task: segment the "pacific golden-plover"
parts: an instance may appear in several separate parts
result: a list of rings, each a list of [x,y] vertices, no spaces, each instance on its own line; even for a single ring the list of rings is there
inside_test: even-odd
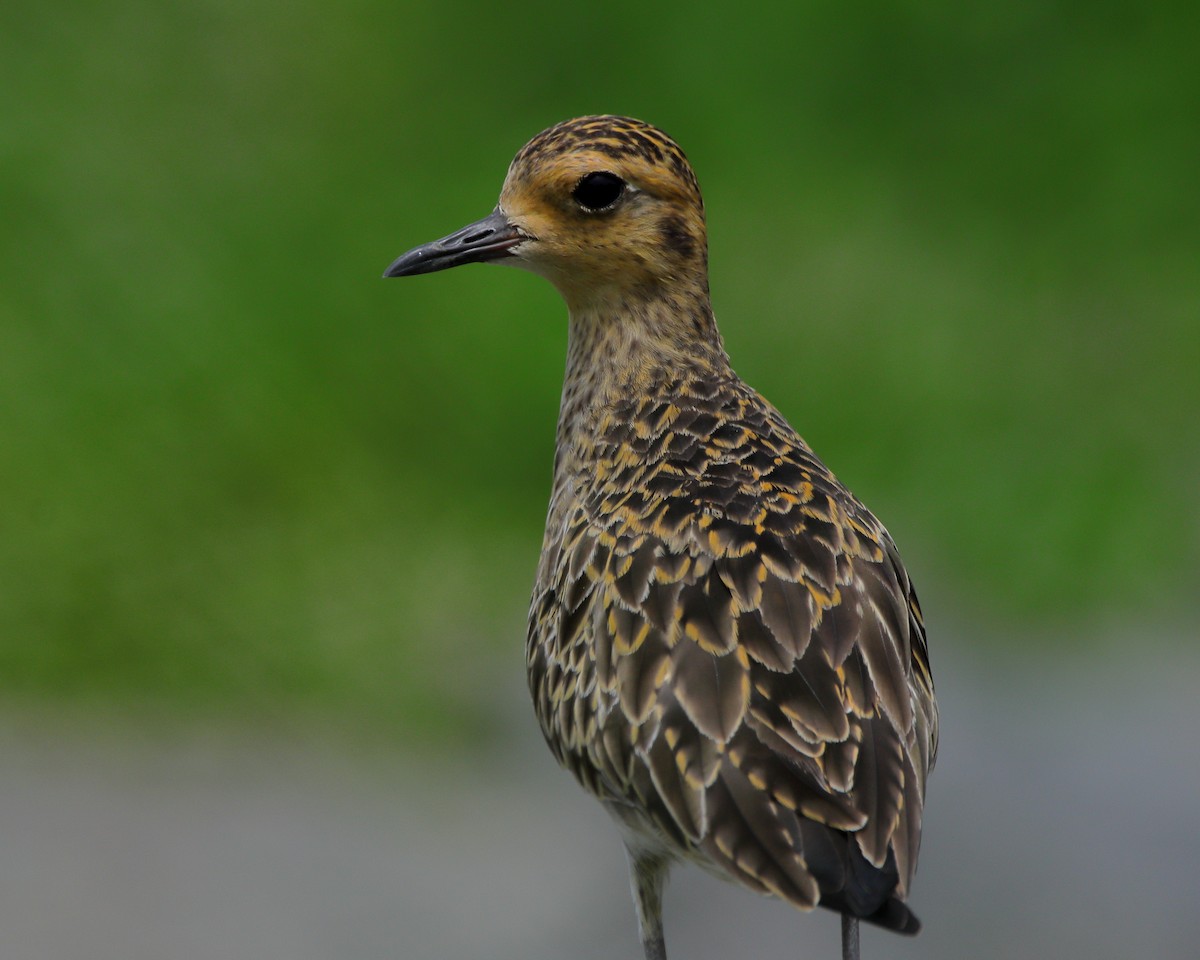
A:
[[[732,371],[710,304],[704,210],[696,176],[678,145],[655,127],[624,117],[593,116],[563,122],[537,135],[516,154],[492,214],[440,240],[417,247],[393,262],[385,277],[411,276],[473,262],[502,262],[542,274],[558,288],[569,309],[569,338],[549,510],[529,616],[526,665],[538,721],[555,758],[613,814],[624,835],[644,952],[648,960],[666,958],[660,900],[668,868],[680,859],[805,910],[820,905],[842,913],[843,956],[857,956],[859,918],[900,933],[916,933],[920,924],[905,904],[918,856],[926,778],[936,758],[938,722],[921,609],[894,543],[882,524],[824,465],[778,411]]]

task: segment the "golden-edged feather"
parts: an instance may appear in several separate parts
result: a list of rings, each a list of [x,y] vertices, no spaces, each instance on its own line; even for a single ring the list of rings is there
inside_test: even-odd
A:
[[[527,650],[530,682],[539,719],[553,751],[585,787],[654,839],[747,885],[807,908],[823,903],[902,930],[915,922],[902,902],[916,864],[925,781],[936,751],[937,717],[920,608],[887,530],[830,472],[775,410],[727,369],[698,364],[640,371],[637,392],[608,389],[608,403],[577,403],[576,423],[561,424],[554,500],[531,610]]]

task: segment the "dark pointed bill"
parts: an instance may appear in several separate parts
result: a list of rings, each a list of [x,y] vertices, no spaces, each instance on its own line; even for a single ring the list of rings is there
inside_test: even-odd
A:
[[[433,272],[468,263],[494,261],[511,255],[512,248],[526,239],[497,207],[490,215],[463,228],[448,236],[412,249],[393,262],[383,274],[384,278],[410,276]]]

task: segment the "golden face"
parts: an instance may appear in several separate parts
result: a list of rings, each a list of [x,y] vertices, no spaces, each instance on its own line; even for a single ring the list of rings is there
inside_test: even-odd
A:
[[[536,156],[512,166],[500,196],[499,208],[529,240],[514,248],[510,264],[523,266],[550,279],[572,304],[603,299],[662,282],[673,282],[705,268],[706,240],[703,213],[698,194],[667,165],[652,163],[635,154],[616,157],[581,148],[542,159]]]
[[[707,250],[703,205],[695,177],[680,148],[660,130],[632,119],[606,116],[571,120],[544,131],[523,147],[511,164],[494,214],[440,240],[414,249],[391,265],[385,276],[401,276],[438,270],[468,262],[495,261],[523,267],[551,279],[573,310],[594,307],[642,293],[661,284],[685,281],[706,282]]]

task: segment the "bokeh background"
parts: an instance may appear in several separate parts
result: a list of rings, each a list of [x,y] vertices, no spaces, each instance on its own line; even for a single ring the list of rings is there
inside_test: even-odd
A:
[[[548,488],[565,338],[564,310],[549,285],[493,266],[385,284],[378,276],[395,255],[490,211],[510,156],[533,133],[569,115],[619,111],[660,124],[685,146],[706,192],[715,308],[734,362],[890,526],[922,591],[944,715],[943,759],[931,785],[926,854],[914,901],[930,929],[918,940],[866,939],[873,956],[1129,955],[1194,956],[1200,933],[1193,866],[1200,853],[1197,612],[1200,454],[1200,19],[1188,3],[803,3],[783,11],[690,4],[266,3],[261,0],[65,0],[0,9],[0,758],[7,768],[0,914],[20,957],[628,956],[637,954],[616,836],[543,754],[523,699],[522,628]],[[684,877],[668,902],[668,936],[683,955],[722,956],[772,940],[832,957],[837,925]]]

